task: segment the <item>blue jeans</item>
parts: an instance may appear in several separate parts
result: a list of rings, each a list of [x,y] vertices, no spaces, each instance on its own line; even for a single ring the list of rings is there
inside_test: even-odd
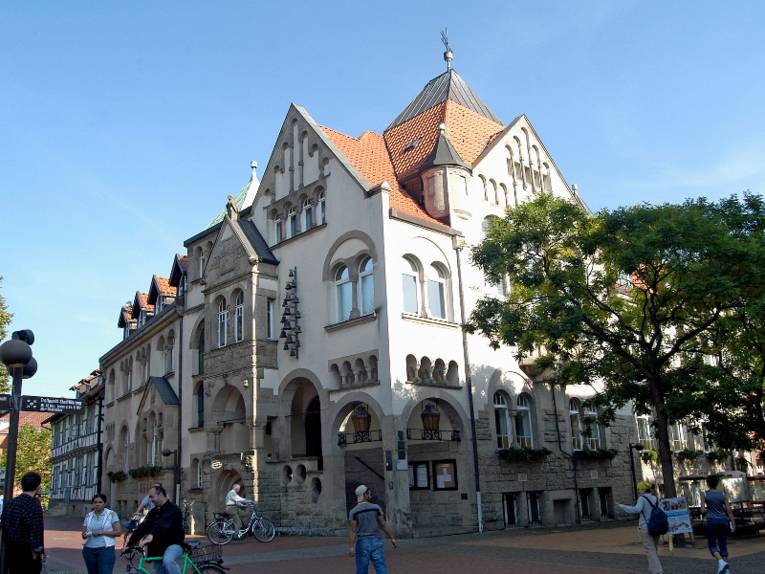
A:
[[[88,574],[112,574],[116,558],[115,547],[112,546],[95,548],[84,547],[82,551]]]
[[[376,574],[387,574],[387,568],[385,562],[383,541],[379,538],[375,537],[366,537],[357,539],[355,550],[356,570],[356,574],[368,574],[369,563],[372,562]]]
[[[713,517],[706,520],[706,529],[709,551],[713,554],[718,551],[723,559],[728,557],[727,539],[729,530],[729,522],[727,518],[717,517]]]
[[[180,574],[181,572],[178,562],[184,552],[182,546],[173,544],[167,547],[163,555],[163,558],[161,562],[155,562],[155,570],[157,574]]]

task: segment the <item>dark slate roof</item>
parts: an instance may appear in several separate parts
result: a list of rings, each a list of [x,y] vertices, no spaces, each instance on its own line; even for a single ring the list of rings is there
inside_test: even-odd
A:
[[[157,390],[158,393],[164,404],[170,406],[179,405],[178,397],[168,381],[162,377],[150,377],[147,384],[153,384]]]
[[[218,231],[222,225],[222,222],[218,222],[217,224],[213,225],[185,240],[183,245],[186,247],[198,240],[201,239]]]
[[[469,167],[454,148],[444,133],[442,131],[439,136],[435,146],[428,160],[425,162],[424,167],[444,165],[459,166],[469,169]]]
[[[240,227],[260,259],[264,262],[274,264],[278,264],[278,261],[270,249],[267,243],[255,225],[251,220],[243,219],[237,219]]]
[[[451,69],[428,82],[424,88],[386,129],[386,130],[403,123],[438,104],[451,100],[501,125],[501,120],[487,107],[455,70]]]

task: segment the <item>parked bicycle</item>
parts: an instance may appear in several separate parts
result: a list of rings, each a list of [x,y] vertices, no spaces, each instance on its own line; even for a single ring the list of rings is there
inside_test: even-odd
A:
[[[253,502],[249,501],[241,505],[252,508],[249,520],[247,525],[240,530],[236,529],[232,514],[226,512],[222,513],[214,513],[214,520],[209,523],[206,528],[206,533],[209,540],[214,544],[218,544],[225,545],[235,538],[240,539],[244,538],[248,533],[254,536],[258,541],[266,543],[270,542],[275,538],[276,532],[272,521],[258,512]]]
[[[203,545],[198,541],[189,541],[184,544],[183,560],[181,574],[223,574],[229,569],[223,566],[221,546],[211,544]],[[128,574],[154,574],[147,567],[149,562],[161,562],[163,556],[147,557],[145,547],[138,547],[132,546],[124,549],[121,553],[126,559],[128,563],[126,570]],[[133,564],[137,557],[137,565]]]

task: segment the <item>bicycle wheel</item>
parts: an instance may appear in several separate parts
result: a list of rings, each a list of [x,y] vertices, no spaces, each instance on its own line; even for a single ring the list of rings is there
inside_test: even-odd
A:
[[[222,567],[216,564],[208,563],[210,564],[197,565],[199,572],[203,574],[210,574],[214,573],[219,574],[223,574],[227,571]]]
[[[226,532],[226,521],[222,520],[215,520],[208,524],[206,531],[208,539],[214,544],[224,545],[230,543],[234,535],[230,532]]]
[[[275,537],[276,533],[275,528],[271,520],[265,517],[262,517],[252,525],[252,533],[258,541],[266,543],[271,542]]]

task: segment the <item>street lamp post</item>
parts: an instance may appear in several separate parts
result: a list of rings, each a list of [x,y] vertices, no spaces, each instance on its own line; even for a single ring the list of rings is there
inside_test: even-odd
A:
[[[12,389],[9,404],[9,423],[7,449],[4,501],[6,503],[12,499],[14,490],[18,434],[19,414],[21,410],[21,401],[22,379],[31,377],[37,372],[37,363],[32,354],[31,346],[34,342],[34,333],[30,330],[20,330],[12,333],[12,339],[0,345],[0,359],[6,366],[12,377]],[[0,573],[5,573],[5,550],[0,540]]]
[[[637,482],[636,471],[634,461],[633,450],[638,451],[643,451],[644,447],[642,443],[636,443],[634,444],[630,443],[629,446],[631,468],[633,489],[634,495],[634,499],[637,500]]]

